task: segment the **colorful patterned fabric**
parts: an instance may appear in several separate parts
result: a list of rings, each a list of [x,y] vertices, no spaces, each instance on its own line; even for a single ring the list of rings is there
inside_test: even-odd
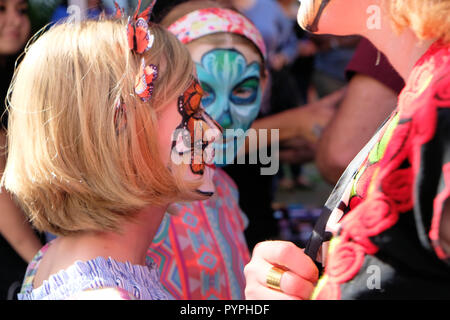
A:
[[[246,37],[254,43],[260,51],[265,60],[266,58],[266,47],[263,38],[258,30],[251,21],[244,16],[232,10],[220,8],[208,8],[194,11],[181,18],[169,26],[168,30],[172,32],[181,42],[185,44],[207,35],[223,32],[232,33]]]
[[[211,199],[177,206],[178,214],[165,217],[161,225],[147,256],[148,260],[159,265],[162,283],[166,290],[176,299],[192,299],[196,300],[215,299],[225,300],[234,299],[244,299],[244,292],[245,282],[243,272],[244,267],[249,261],[249,253],[243,232],[247,224],[246,216],[241,212],[238,203],[238,190],[233,182],[222,169],[217,169],[213,181],[216,187],[216,193]]]
[[[167,300],[171,298],[164,290],[159,282],[159,276],[156,264],[149,263],[148,266],[133,265],[127,262],[126,263],[118,262],[110,258],[106,259],[102,257],[98,257],[92,260],[85,262],[78,261],[68,268],[50,276],[39,288],[33,288],[33,281],[41,260],[48,249],[50,242],[40,250],[29,265],[24,280],[21,291],[18,296],[19,300],[58,300],[83,298],[85,293],[93,293],[94,290],[107,289],[113,289],[104,291],[104,299],[109,299],[113,297],[125,300]],[[99,295],[95,295],[94,298],[99,299]]]
[[[337,234],[331,241],[324,273],[316,288],[313,298],[320,299],[379,299],[450,298],[450,258],[442,248],[439,233],[444,204],[450,195],[450,48],[436,42],[417,63],[399,99],[399,106],[382,129],[379,141],[368,155],[348,189],[347,196],[336,210],[342,210],[344,214]]]

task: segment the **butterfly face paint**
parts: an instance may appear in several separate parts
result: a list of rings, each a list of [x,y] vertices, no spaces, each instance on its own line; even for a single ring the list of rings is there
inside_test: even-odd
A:
[[[215,120],[225,129],[234,129],[233,132],[242,134],[249,129],[259,112],[262,96],[262,91],[260,87],[261,68],[260,64],[256,62],[248,64],[246,59],[239,51],[232,49],[214,49],[204,54],[201,59],[201,63],[197,63],[197,73],[205,94],[202,100],[202,103],[208,113]],[[216,158],[215,163],[219,166],[229,163],[233,160],[245,140],[235,134],[232,136],[223,136],[224,143],[216,143],[216,148],[220,148],[223,152],[218,152],[216,157],[223,157],[220,159]],[[232,159],[225,158],[232,153]]]
[[[205,167],[211,164],[214,157],[214,151],[211,138],[217,135],[217,130],[221,130],[220,126],[205,112],[201,105],[201,100],[204,94],[199,82],[194,78],[191,85],[178,100],[178,110],[183,119],[176,130],[172,145],[172,151],[181,157],[189,157],[188,160],[192,173],[196,175],[204,175]]]
[[[320,19],[326,7],[330,2],[332,0],[300,0],[300,6],[297,19],[300,26],[304,29],[311,32],[317,32]]]

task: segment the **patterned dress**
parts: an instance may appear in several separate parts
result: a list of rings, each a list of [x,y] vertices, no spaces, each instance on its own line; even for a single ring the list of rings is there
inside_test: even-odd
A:
[[[161,226],[147,255],[148,260],[160,266],[161,282],[167,291],[176,299],[191,299],[195,300],[216,299],[224,300],[235,299],[244,299],[245,282],[243,272],[244,267],[249,261],[249,252],[243,232],[247,224],[247,219],[240,209],[238,203],[238,192],[234,183],[228,175],[222,169],[216,169],[213,181],[216,187],[216,193],[211,199],[178,206],[178,215],[166,215]]]
[[[450,298],[450,260],[448,254],[443,250],[440,235],[440,227],[444,204],[450,195],[450,47],[436,42],[417,63],[399,98],[398,107],[383,128],[378,142],[371,151],[357,173],[340,205],[336,210],[342,210],[344,215],[340,223],[337,235],[332,239],[329,247],[326,267],[313,295],[317,299],[383,299]]]
[[[98,257],[92,260],[85,262],[78,261],[68,268],[50,276],[48,280],[45,280],[41,286],[37,288],[33,288],[33,281],[41,260],[51,244],[50,242],[40,250],[29,265],[24,280],[21,291],[18,295],[19,300],[54,300],[77,299],[78,294],[80,299],[85,299],[85,295],[79,295],[87,292],[91,293],[95,290],[101,289],[112,289],[113,292],[112,297],[127,300],[169,300],[171,298],[164,290],[159,282],[159,277],[157,266],[151,263],[147,266],[133,265],[129,263],[118,262],[110,258],[106,259],[102,257]],[[104,300],[111,299],[110,290],[108,294],[104,296]],[[95,299],[102,299],[102,296],[94,295]]]

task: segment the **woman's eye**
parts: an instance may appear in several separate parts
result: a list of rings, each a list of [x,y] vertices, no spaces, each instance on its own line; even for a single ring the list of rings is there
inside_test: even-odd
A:
[[[250,78],[243,81],[234,88],[231,94],[230,100],[234,103],[240,105],[246,105],[251,104],[255,102],[258,96],[259,86],[259,79],[255,77],[254,78]]]
[[[201,83],[201,84],[203,91],[202,104],[204,107],[208,107],[209,105],[213,104],[216,98],[215,93],[211,86],[204,82]]]
[[[17,12],[21,15],[25,15],[28,14],[28,4],[24,1],[23,1],[20,3],[15,7]]]
[[[206,91],[205,91],[202,97],[202,98],[209,99],[211,98],[211,93]]]
[[[21,8],[17,11],[22,15],[27,15],[28,13],[29,12],[27,7],[23,7],[25,8]]]
[[[238,88],[233,91],[233,95],[239,97],[243,99],[247,99],[251,96],[254,91],[254,88]]]

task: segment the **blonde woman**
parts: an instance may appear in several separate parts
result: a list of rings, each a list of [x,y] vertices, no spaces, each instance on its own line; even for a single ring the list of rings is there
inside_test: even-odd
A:
[[[14,77],[11,89],[9,130],[9,154],[3,181],[5,188],[15,195],[36,228],[60,236],[40,251],[29,266],[19,299],[170,299],[159,283],[159,276],[154,264],[146,263],[145,254],[168,207],[172,202],[208,199],[214,192],[207,156],[200,163],[172,162],[173,149],[194,149],[194,141],[172,141],[178,128],[183,128],[189,135],[194,128],[205,131],[200,142],[202,150],[212,158],[211,145],[219,129],[204,111],[200,103],[202,93],[194,76],[194,65],[188,52],[172,34],[157,25],[149,25],[150,10],[145,10],[141,15],[135,14],[127,25],[126,20],[105,20],[57,25],[42,35],[30,46]],[[194,174],[191,168],[195,165],[204,165],[204,172]]]
[[[351,181],[342,187],[341,201],[332,213],[325,228],[318,228],[305,252],[288,242],[264,242],[255,248],[251,262],[246,267],[246,297],[252,299],[416,299],[450,298],[450,210],[449,206],[450,166],[450,0],[373,0],[323,1],[306,0],[301,2],[297,20],[302,27],[312,32],[345,35],[358,33],[368,38],[384,53],[405,81],[406,86],[400,95],[396,109],[368,147],[369,152],[362,153],[353,164],[359,169],[348,171]],[[321,243],[323,243],[320,258],[325,268],[319,282],[319,273],[314,263]],[[331,244],[325,241],[331,236]]]

